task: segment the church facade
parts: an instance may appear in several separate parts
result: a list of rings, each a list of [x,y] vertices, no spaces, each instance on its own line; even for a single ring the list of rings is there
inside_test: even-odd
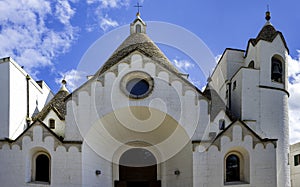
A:
[[[138,14],[130,26],[130,34],[98,71],[84,84],[70,94],[66,88],[64,80],[60,90],[53,96],[45,83],[33,81],[28,74],[10,58],[1,59],[0,65],[13,67],[6,69],[6,73],[1,74],[1,81],[7,85],[8,94],[1,90],[2,96],[7,94],[8,104],[2,107],[1,111],[6,111],[6,107],[15,104],[14,98],[9,97],[10,93],[21,93],[23,103],[17,107],[20,118],[16,124],[13,110],[3,114],[5,120],[0,123],[0,165],[2,169],[0,173],[1,186],[81,186],[126,187],[132,186],[155,187],[197,186],[220,187],[224,186],[247,187],[290,187],[288,118],[287,59],[288,49],[282,33],[276,30],[269,21],[269,13],[267,12],[267,22],[255,38],[249,40],[246,50],[226,49],[212,74],[208,79],[206,89],[202,92],[190,82],[185,75],[178,71],[162,52],[146,34],[146,24]],[[23,83],[14,78],[12,71],[16,71]],[[19,92],[20,86],[13,87],[17,82],[22,85],[23,92]]]

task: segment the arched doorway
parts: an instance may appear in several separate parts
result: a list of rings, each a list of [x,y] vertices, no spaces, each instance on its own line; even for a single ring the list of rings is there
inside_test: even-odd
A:
[[[149,151],[145,149],[139,148],[134,148],[125,152],[121,157],[119,163],[119,181],[115,181],[115,187],[142,187],[140,186],[147,187],[159,187],[161,186],[161,182],[157,180],[157,161],[154,155]]]

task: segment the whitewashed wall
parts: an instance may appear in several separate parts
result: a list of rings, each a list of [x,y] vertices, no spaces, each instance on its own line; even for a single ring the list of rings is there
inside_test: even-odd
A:
[[[253,117],[258,116],[257,121],[265,137],[278,139],[277,148],[277,166],[278,170],[277,177],[279,187],[283,187],[290,186],[290,173],[288,164],[289,142],[289,133],[288,110],[288,94],[279,89],[287,90],[287,77],[288,67],[286,58],[287,54],[287,50],[279,34],[275,39],[271,42],[260,40],[254,48],[251,44],[250,47],[252,53],[248,55],[247,59],[254,59],[255,62],[259,69],[259,82],[256,83],[257,87],[264,86],[265,88],[260,87],[258,92],[259,94],[259,99],[258,106],[260,107],[249,108],[249,112],[251,111]],[[274,55],[283,62],[284,72],[284,79],[283,83],[279,83],[271,81],[271,60]],[[245,101],[245,106],[250,106],[252,105]],[[244,79],[254,79],[250,77],[244,77]],[[242,92],[249,92],[247,89]]]
[[[300,186],[300,165],[295,166],[294,157],[295,155],[299,155],[300,153],[300,143],[296,143],[296,144],[291,145],[290,150],[291,151],[290,154],[290,161],[291,177],[291,185],[292,187],[296,187]]]
[[[15,142],[10,144],[4,142],[0,142],[0,165],[2,169],[0,172],[0,176],[1,186],[5,187],[38,186],[44,187],[51,186],[82,186],[82,178],[81,169],[82,165],[81,160],[81,153],[77,146],[71,146],[65,147],[59,144],[58,140],[54,137],[49,135],[46,128],[41,125],[35,125]],[[50,184],[35,183],[32,179],[33,173],[33,155],[41,151],[50,154],[51,166],[51,173]]]
[[[193,155],[194,186],[212,186],[216,187],[227,186],[236,186],[250,187],[257,186],[272,187],[276,186],[277,181],[276,176],[276,148],[272,143],[268,143],[264,148],[263,143],[259,143],[254,146],[252,137],[248,135],[243,137],[241,126],[237,122],[230,128],[233,128],[233,132],[232,137],[224,136],[219,137],[220,139],[220,147],[213,145],[209,146],[208,150],[206,150],[207,145],[196,145]],[[225,156],[231,152],[237,152],[242,154],[244,159],[244,182],[239,182],[232,184],[225,182]]]
[[[190,142],[191,137],[207,138],[209,121],[208,108],[208,101],[203,97],[197,93],[195,89],[165,69],[156,64],[150,59],[142,55],[138,52],[134,52],[109,70],[103,75],[103,79],[99,78],[90,81],[73,94],[71,99],[67,102],[68,109],[66,119],[66,139],[71,140],[82,136],[85,141],[83,155],[84,160],[83,177],[83,185],[88,186],[95,183],[111,185],[113,181],[119,179],[112,176],[119,176],[111,172],[112,163],[109,164],[117,150],[122,146],[130,142],[140,141],[155,146],[164,158],[161,158],[161,176],[158,176],[162,181],[163,186],[181,186],[183,185],[192,186],[192,150]],[[151,119],[139,122],[149,127],[155,122],[159,122],[159,118],[169,121],[162,124],[167,125],[172,124],[175,130],[174,132],[157,131],[160,137],[166,136],[166,140],[157,143],[158,139],[138,132],[130,132],[122,127],[126,121],[131,120],[130,113],[136,106],[143,110],[150,109],[152,116],[150,115]],[[127,95],[122,91],[120,87],[123,77],[129,73],[138,71],[147,73],[154,78],[154,85],[153,90],[149,96],[143,99],[129,99]],[[175,162],[181,168],[183,173],[177,179],[174,173]],[[105,174],[98,177],[93,176],[96,168],[102,168]],[[111,115],[117,115],[118,120],[113,119]],[[114,124],[118,124],[118,128],[112,127]],[[165,134],[172,133],[169,137]],[[73,127],[78,128],[75,132]],[[178,153],[181,150],[185,150]]]
[[[15,62],[10,58],[0,59],[1,69],[0,79],[1,83],[4,89],[0,90],[1,101],[8,103],[0,105],[0,110],[2,114],[1,118],[3,121],[1,124],[0,136],[0,138],[7,138],[14,139],[23,132],[26,126],[27,102],[27,86],[26,77],[27,73]],[[53,96],[48,86],[44,82],[42,89],[32,78],[29,82],[29,88],[30,92],[29,96],[29,108],[30,118],[35,111],[40,111],[48,100]]]
[[[1,103],[0,107],[0,128],[1,126],[0,133],[0,138],[2,139],[5,137],[9,137],[9,108],[8,110],[9,102],[9,70],[9,63],[4,62],[0,62],[0,82],[1,88],[0,95],[2,105]]]
[[[61,120],[53,110],[49,110],[51,111],[48,113],[43,121],[46,125],[50,128],[49,120],[51,119],[55,120],[55,127],[54,129],[50,129],[54,132],[59,136],[64,137],[65,135],[65,120]]]

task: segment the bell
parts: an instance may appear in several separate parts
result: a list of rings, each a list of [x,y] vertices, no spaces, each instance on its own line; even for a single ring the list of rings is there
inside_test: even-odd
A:
[[[276,81],[280,81],[280,80],[282,76],[282,72],[280,66],[278,64],[274,64],[272,72],[272,79]]]
[[[275,65],[273,68],[273,69],[272,73],[275,74],[280,74],[281,76],[281,72],[278,65]]]

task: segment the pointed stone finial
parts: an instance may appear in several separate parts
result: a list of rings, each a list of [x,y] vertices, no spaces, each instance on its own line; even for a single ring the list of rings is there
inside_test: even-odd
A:
[[[64,78],[61,83],[64,85],[68,84],[67,83],[65,79],[66,78]]]
[[[265,14],[265,16],[266,14],[265,19],[269,22],[271,18],[269,9],[269,5],[267,5],[267,10]]]
[[[60,91],[67,91],[68,92],[67,88],[66,87],[67,81],[65,80],[65,76],[62,81],[61,80],[62,85],[60,89]]]

